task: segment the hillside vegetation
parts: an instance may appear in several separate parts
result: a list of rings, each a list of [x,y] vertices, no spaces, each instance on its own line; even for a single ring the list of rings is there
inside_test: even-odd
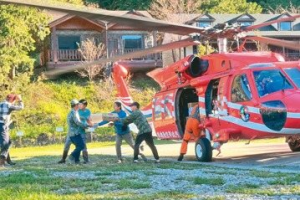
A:
[[[74,98],[80,99],[83,98],[87,99],[92,113],[97,113],[110,112],[113,108],[113,103],[116,99],[116,92],[114,84],[111,80],[98,80],[93,82],[92,83],[75,75],[70,77],[62,77],[57,80],[49,81],[38,81],[27,85],[23,85],[21,89],[14,89],[17,91],[21,91],[26,107],[23,111],[17,112],[13,114],[16,121],[16,126],[12,130],[12,137],[16,139],[16,132],[20,130],[25,133],[25,138],[37,138],[42,133],[46,133],[54,136],[60,134],[55,132],[56,128],[61,126],[66,128],[66,118],[70,108],[70,101]],[[134,100],[139,101],[144,106],[151,102],[154,93],[158,90],[158,86],[153,80],[145,76],[134,78],[130,83],[130,90]],[[98,129],[98,134],[106,134],[113,130],[109,128]],[[2,93],[1,97],[4,98],[6,92],[0,92]]]

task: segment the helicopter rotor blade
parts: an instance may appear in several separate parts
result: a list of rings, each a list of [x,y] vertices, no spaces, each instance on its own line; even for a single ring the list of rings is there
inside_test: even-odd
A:
[[[127,59],[143,57],[143,56],[151,54],[158,53],[178,48],[186,47],[200,44],[200,42],[191,38],[187,38],[187,39],[182,40],[150,48],[138,51],[116,56],[109,58],[105,58],[90,62],[84,62],[79,64],[61,68],[62,69],[54,69],[50,71],[45,72],[45,75],[50,77],[59,75],[70,72],[74,72],[74,71],[83,69],[91,66],[105,64],[109,62],[114,62]]]
[[[0,0],[0,4],[12,4],[17,5],[34,7],[38,8],[64,12],[75,15],[80,16],[91,19],[96,19],[100,20],[115,23],[119,23],[131,27],[139,27],[139,29],[147,31],[158,31],[172,33],[180,35],[188,35],[194,33],[201,33],[205,30],[202,28],[188,25],[172,23],[167,22],[150,18],[135,16],[131,15],[130,17],[125,15],[121,16],[116,15],[113,11],[103,10],[105,9],[99,9],[89,8],[81,6],[75,6],[70,4],[60,3],[44,3],[40,0]]]
[[[292,21],[296,19],[296,18],[300,18],[300,14],[298,15],[292,16],[290,17],[282,18],[270,21],[256,25],[248,26],[244,28],[244,31],[249,31],[261,28],[267,26],[277,23],[288,21]]]
[[[257,41],[269,44],[276,46],[284,47],[289,49],[296,50],[300,50],[300,44],[297,42],[288,41],[277,39],[265,37],[256,36],[252,37],[247,37],[244,39]]]

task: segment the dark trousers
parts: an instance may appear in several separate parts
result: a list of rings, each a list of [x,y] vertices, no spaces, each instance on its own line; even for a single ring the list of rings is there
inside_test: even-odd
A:
[[[78,135],[77,135],[70,137],[71,142],[75,145],[75,149],[74,150],[71,154],[75,160],[75,162],[79,162],[80,153],[85,147],[84,141],[83,140],[80,134]]]
[[[9,130],[7,126],[4,125],[6,124],[0,123],[0,155],[1,157],[6,159],[9,151],[9,148],[11,144],[11,142],[9,138]]]
[[[139,148],[142,142],[145,140],[145,141],[150,148],[152,152],[155,159],[159,159],[159,157],[156,147],[155,147],[152,135],[152,132],[148,132],[148,133],[141,134],[136,137],[136,139],[134,149],[134,160],[137,160],[138,158],[139,152]]]

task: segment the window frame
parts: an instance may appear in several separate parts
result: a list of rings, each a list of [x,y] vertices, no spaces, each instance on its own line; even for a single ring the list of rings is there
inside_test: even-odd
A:
[[[212,26],[212,22],[208,21],[198,21],[196,25],[197,27],[204,28],[211,27]],[[210,24],[207,26],[201,26],[201,23]]]
[[[277,25],[279,26],[279,31],[292,31],[292,22],[290,21],[283,21],[285,22],[281,22]],[[289,30],[283,29],[282,28],[282,24],[287,24],[291,25],[289,26]]]
[[[237,103],[248,102],[254,99],[253,90],[253,88],[251,88],[251,84],[249,80],[250,80],[248,75],[245,71],[244,73],[238,74],[237,74],[232,78],[231,82],[230,95],[230,99],[232,103]],[[244,90],[243,89],[245,96],[249,99],[245,99],[241,101],[242,100],[234,100],[233,96],[234,92],[233,94],[233,89],[234,83],[237,77],[243,77],[241,76],[245,76],[247,80],[249,93],[250,94],[250,98],[248,98],[248,97]]]

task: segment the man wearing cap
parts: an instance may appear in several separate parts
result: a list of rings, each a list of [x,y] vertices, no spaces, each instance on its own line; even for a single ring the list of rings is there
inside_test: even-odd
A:
[[[121,150],[121,147],[123,139],[125,140],[128,145],[134,149],[134,143],[133,138],[130,132],[128,125],[125,125],[119,121],[116,121],[113,123],[116,135],[116,150],[118,161],[118,163],[122,163],[123,162]],[[126,117],[126,112],[122,110],[122,104],[119,102],[115,102],[114,105],[114,111],[111,113],[116,113],[120,119],[122,119]],[[103,121],[99,123],[98,122],[98,126],[102,126],[110,123],[108,122],[110,121]],[[144,161],[147,161],[147,158],[143,155],[145,154],[140,153],[139,155],[142,157]]]
[[[9,135],[9,126],[11,123],[10,115],[12,111],[20,110],[24,108],[24,103],[23,105],[22,99],[20,95],[9,94],[4,102],[0,103],[0,149],[1,147],[0,154],[0,167],[4,167],[5,161],[10,165],[12,165],[16,164],[12,162],[10,158],[9,152],[9,148],[11,144],[10,138]],[[17,102],[17,104],[14,103]]]
[[[86,100],[85,99],[81,99],[79,102],[79,108],[78,112],[81,122],[91,125],[91,121],[90,116],[91,118],[91,112],[87,107],[88,104]],[[64,147],[62,158],[58,163],[61,164],[65,163],[67,158],[70,147],[72,143],[69,136],[67,135]],[[83,160],[84,160],[84,164],[87,164],[89,161],[86,143],[86,133],[85,128],[80,128],[80,132],[84,143],[85,147],[82,152]]]
[[[156,160],[155,162],[158,163],[160,162],[158,153],[156,147],[155,147],[152,135],[152,130],[146,118],[140,110],[139,111],[140,106],[138,102],[134,102],[130,105],[132,112],[129,116],[128,116],[122,119],[118,119],[115,121],[120,121],[125,125],[127,125],[131,123],[134,123],[137,127],[139,131],[137,136],[136,139],[134,149],[134,162],[136,163],[138,162],[139,148],[142,142],[145,140],[147,144],[150,148]]]
[[[85,147],[84,142],[81,135],[80,129],[83,128],[85,129],[86,128],[90,126],[85,122],[81,122],[80,119],[78,111],[79,109],[79,101],[75,99],[74,98],[71,102],[71,107],[72,109],[69,113],[67,118],[68,128],[68,136],[73,144],[75,145],[75,149],[74,150],[69,157],[70,161],[75,163],[76,164],[80,162],[79,157],[80,157],[80,153]]]

